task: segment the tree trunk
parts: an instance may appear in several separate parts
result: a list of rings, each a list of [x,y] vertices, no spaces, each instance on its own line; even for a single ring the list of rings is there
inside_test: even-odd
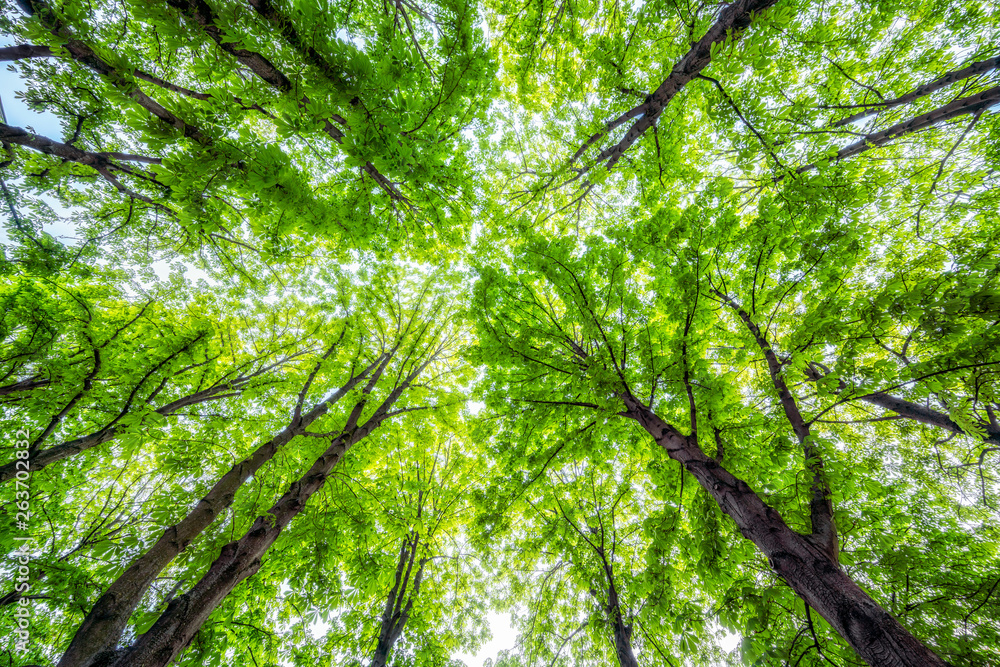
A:
[[[884,610],[854,582],[824,550],[787,526],[780,515],[770,507],[742,480],[736,478],[701,450],[693,436],[684,436],[631,396],[626,396],[626,415],[641,424],[670,457],[680,462],[735,522],[744,537],[752,541],[767,556],[771,566],[807,604],[821,614],[866,662],[874,667],[948,667],[946,663],[907,631],[893,616]]]
[[[119,655],[109,667],[164,667],[172,662],[188,644],[213,611],[238,584],[258,571],[261,565],[261,559],[291,520],[303,509],[308,498],[322,487],[328,475],[358,437],[343,435],[335,438],[331,445],[302,478],[295,482],[270,510],[267,515],[259,517],[243,537],[224,546],[218,558],[213,562],[208,571],[189,592],[174,599],[149,631],[137,638],[136,643]]]
[[[370,667],[384,667],[393,648],[404,630],[414,603],[419,591],[427,559],[420,560],[414,578],[412,591],[404,604],[406,590],[413,567],[416,561],[417,545],[420,535],[415,533],[405,541],[398,558],[394,584],[387,597],[381,620],[379,636]]]
[[[323,486],[328,476],[350,447],[376,429],[382,422],[400,411],[392,412],[388,410],[436,356],[432,355],[415,369],[388,396],[361,427],[357,423],[371,391],[380,378],[395,350],[385,355],[363,391],[363,395],[353,407],[342,432],[333,438],[330,446],[272,507],[267,514],[258,518],[243,537],[226,545],[200,581],[187,593],[174,599],[148,632],[140,636],[132,646],[120,652],[108,667],[164,667],[173,661],[189,643],[214,610],[238,584],[260,569],[261,559],[291,520],[303,510],[308,499]]]
[[[234,500],[236,493],[243,483],[273,457],[281,447],[301,433],[312,423],[327,412],[330,406],[356,386],[384,358],[380,358],[277,435],[257,448],[250,456],[231,468],[198,503],[181,522],[166,529],[160,539],[111,585],[97,601],[79,628],[57,667],[85,667],[95,664],[100,656],[114,649],[131,615],[158,574],[224,511]]]
[[[622,615],[619,597],[612,564],[607,558],[603,546],[595,546],[595,550],[602,561],[604,571],[608,584],[608,603],[605,611],[612,627],[616,656],[620,667],[638,667],[631,643],[633,628],[625,623]],[[604,535],[602,531],[602,545],[603,543]]]
[[[400,636],[405,625],[405,618],[398,623],[398,627],[393,626],[388,633],[380,636],[375,650],[372,659],[370,667],[385,667],[393,647]]]
[[[620,667],[639,667],[631,644],[632,627],[626,625],[621,617],[620,612],[612,622],[616,654]]]

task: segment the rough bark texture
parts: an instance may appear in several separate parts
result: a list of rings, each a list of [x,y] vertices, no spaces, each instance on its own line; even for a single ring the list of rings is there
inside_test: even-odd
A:
[[[84,667],[98,663],[112,651],[143,595],[159,573],[223,512],[234,500],[236,493],[243,483],[273,457],[282,446],[303,432],[335,403],[367,376],[382,359],[374,363],[292,423],[273,438],[261,445],[247,458],[233,466],[198,503],[181,522],[166,529],[160,539],[107,589],[95,604],[78,630],[66,652],[57,667]]]
[[[261,559],[291,520],[303,509],[309,497],[322,487],[327,477],[349,448],[365,434],[357,431],[349,435],[338,436],[304,476],[294,483],[265,516],[259,517],[243,537],[224,546],[218,558],[213,562],[205,576],[187,593],[174,599],[149,631],[139,637],[131,647],[121,653],[113,663],[113,667],[164,667],[172,662],[188,644],[213,611],[238,584],[258,571],[261,565]]]
[[[655,415],[651,410],[631,396],[625,396],[626,415],[639,423],[671,457],[681,463],[734,521],[744,537],[750,540],[767,556],[772,567],[810,607],[820,613],[866,662],[874,667],[948,667],[946,663],[914,637],[890,614],[877,605],[823,550],[787,526],[780,515],[770,507],[742,480],[736,478],[702,451],[693,437],[685,436]]]
[[[609,170],[646,130],[653,126],[663,110],[680,90],[700,73],[711,61],[711,47],[730,37],[738,37],[740,33],[751,25],[754,15],[774,5],[778,0],[737,0],[723,9],[717,21],[674,67],[669,75],[644,103],[626,114],[640,117],[617,144],[602,151],[597,157],[598,161],[606,160]],[[618,120],[625,121],[624,115]]]
[[[846,125],[886,110],[907,104],[959,81],[988,72],[1000,66],[1000,56],[971,64],[961,69],[950,72],[927,84],[917,87],[909,93],[894,99],[872,105],[868,108],[836,122],[833,126],[837,127]]]
[[[148,632],[140,636],[132,646],[117,653],[108,667],[164,667],[173,661],[189,643],[214,610],[238,584],[260,569],[261,559],[291,520],[302,510],[310,497],[322,487],[333,469],[352,445],[365,438],[384,421],[400,411],[389,410],[416,378],[436,357],[432,354],[395,387],[363,425],[357,424],[368,397],[384,371],[389,360],[389,354],[374,372],[363,391],[363,397],[353,407],[342,431],[331,440],[331,444],[302,477],[291,485],[289,489],[272,507],[267,514],[258,518],[243,537],[226,545],[203,577],[189,592],[174,599]]]
[[[737,314],[753,336],[764,356],[771,379],[787,419],[796,435],[803,452],[807,468],[812,476],[810,491],[810,509],[811,531],[810,540],[825,550],[833,562],[839,562],[839,540],[833,516],[832,494],[824,472],[822,459],[811,442],[811,424],[804,419],[792,394],[782,374],[783,366],[766,337],[747,312],[733,299],[717,290],[713,290],[715,294],[729,305]]]
[[[979,113],[1000,102],[1000,85],[978,93],[965,97],[904,122],[899,123],[881,131],[867,135],[858,141],[838,151],[832,161],[839,161],[886,144],[900,137],[935,125],[960,116]],[[818,163],[812,163],[798,168],[795,173],[800,174],[816,168]],[[775,180],[780,181],[782,176]]]

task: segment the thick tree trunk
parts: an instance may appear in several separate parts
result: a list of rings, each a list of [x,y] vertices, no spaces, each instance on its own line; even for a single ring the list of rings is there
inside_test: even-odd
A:
[[[348,382],[274,437],[257,448],[249,457],[232,467],[182,521],[166,529],[160,539],[107,589],[94,605],[75,635],[68,649],[59,662],[57,667],[85,667],[99,662],[99,658],[114,649],[131,615],[158,574],[224,511],[234,500],[236,493],[243,483],[273,457],[281,447],[301,433],[317,419],[327,413],[330,407],[351,390],[372,371],[376,364],[385,360],[382,357]]]
[[[394,627],[386,634],[380,635],[372,659],[370,667],[386,667],[389,656],[395,644],[401,635],[404,628],[406,619],[404,617],[398,627]]]
[[[874,667],[948,667],[946,663],[907,631],[893,616],[881,608],[827,555],[826,551],[787,526],[780,515],[770,507],[742,480],[736,478],[701,451],[694,437],[684,436],[629,395],[625,400],[628,416],[641,424],[670,457],[680,462],[735,522],[741,533],[762,551],[777,574],[783,578],[807,604],[821,614],[866,662]]]
[[[392,647],[383,643],[380,639],[372,659],[370,667],[385,667],[387,662],[388,654]]]
[[[639,667],[633,651],[631,643],[632,630],[631,626],[626,626],[619,616],[613,624],[614,639],[616,654],[620,667]]]
[[[214,610],[238,584],[258,571],[261,565],[261,559],[291,520],[302,510],[310,497],[323,486],[329,474],[351,446],[366,435],[369,429],[357,429],[352,433],[336,437],[328,448],[299,480],[293,483],[289,489],[265,515],[258,518],[242,538],[223,547],[219,557],[213,562],[208,571],[189,592],[174,599],[149,631],[139,637],[130,648],[122,652],[109,667],[164,667],[172,662],[189,643]]]
[[[330,446],[272,507],[267,514],[258,518],[243,537],[226,545],[200,581],[187,593],[174,599],[148,632],[140,636],[132,646],[116,654],[116,659],[107,667],[164,667],[173,661],[189,643],[214,610],[238,584],[260,569],[261,559],[291,520],[303,510],[308,499],[323,486],[328,476],[350,447],[379,427],[382,422],[405,409],[390,412],[390,408],[411,385],[416,377],[437,357],[432,353],[394,388],[365,423],[358,427],[358,421],[369,395],[395,352],[395,348],[386,354],[366,385],[362,397],[353,407],[342,432],[333,438]]]

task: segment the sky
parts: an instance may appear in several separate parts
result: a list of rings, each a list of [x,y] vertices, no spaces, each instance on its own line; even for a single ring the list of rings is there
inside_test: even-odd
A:
[[[54,115],[46,112],[42,113],[31,110],[22,100],[15,97],[15,92],[25,90],[24,82],[12,65],[0,70],[0,99],[8,125],[23,128],[56,140],[63,139],[60,123]],[[460,653],[454,656],[470,667],[482,667],[487,659],[495,661],[500,651],[513,648],[517,634],[511,626],[510,614],[489,613],[488,619],[493,637],[475,654]],[[6,36],[0,36],[0,47],[9,46],[14,43]],[[58,235],[72,231],[67,225],[67,230],[45,229],[50,233]],[[7,239],[0,239],[1,243]]]
[[[0,70],[0,100],[7,125],[22,128],[55,140],[60,140],[64,138],[59,120],[53,113],[32,111],[22,100],[16,97],[15,93],[26,89],[25,83],[13,64],[8,64]],[[52,198],[45,199],[59,215],[67,219],[63,222],[45,226],[44,231],[57,237],[74,236],[75,230],[71,220],[71,212],[61,206]],[[7,35],[0,35],[0,47],[10,46],[15,42]],[[0,229],[0,243],[7,243],[8,239],[5,233]]]
[[[500,651],[513,648],[516,640],[516,632],[511,626],[511,618],[509,614],[498,614],[490,611],[487,618],[493,638],[488,642],[475,654],[457,653],[453,657],[461,660],[469,667],[482,667],[487,659],[491,659],[494,663]]]
[[[7,120],[8,125],[25,128],[31,127],[35,133],[56,139],[61,139],[62,135],[59,121],[52,113],[40,113],[33,111],[27,107],[22,100],[16,98],[14,93],[24,89],[24,84],[20,76],[14,71],[15,65],[9,64],[0,71],[0,97]],[[0,47],[12,46],[14,42],[9,35],[0,35]]]

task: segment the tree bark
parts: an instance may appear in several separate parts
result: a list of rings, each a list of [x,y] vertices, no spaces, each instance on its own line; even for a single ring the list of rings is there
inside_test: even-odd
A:
[[[636,107],[625,115],[639,116],[637,120],[618,143],[602,151],[597,157],[597,162],[606,160],[608,169],[612,168],[626,151],[639,139],[644,132],[654,125],[663,110],[680,90],[711,63],[711,47],[730,37],[738,39],[741,32],[750,26],[755,15],[775,4],[778,0],[737,0],[724,8],[716,22],[674,67],[668,76],[643,104]],[[596,140],[593,136],[584,147]]]
[[[950,72],[927,84],[917,87],[909,93],[894,99],[871,105],[866,109],[836,122],[832,127],[840,127],[892,108],[907,104],[959,81],[988,72],[1000,66],[1000,55],[986,60],[977,62],[955,71]]]
[[[258,53],[240,47],[238,42],[227,41],[225,33],[217,26],[215,14],[210,6],[202,0],[167,0],[168,4],[178,10],[189,19],[201,27],[220,48],[230,54],[260,78],[282,93],[290,93],[293,89],[292,83],[270,60]],[[371,162],[366,162],[362,169],[395,201],[408,204],[408,199],[401,193],[394,183],[378,171]],[[330,118],[323,118],[324,131],[338,143],[342,143],[344,135],[332,122]],[[306,96],[302,96],[299,101],[299,107],[305,111],[310,99]]]
[[[620,667],[639,667],[635,657],[631,642],[632,632],[632,627],[625,625],[619,613],[617,618],[612,622],[616,654]]]
[[[322,73],[328,79],[343,92],[347,92],[347,84],[344,77],[334,72],[327,59],[308,43],[296,29],[290,18],[280,11],[271,0],[248,0],[249,4],[259,15],[270,23],[294,49],[302,55],[305,61]]]
[[[50,465],[112,440],[121,435],[122,429],[114,426],[74,439],[38,452],[31,459],[31,467],[35,472]],[[231,390],[225,384],[214,391],[208,390],[184,397],[154,410],[158,414],[167,416],[185,407],[232,396],[238,393],[222,393]],[[0,485],[15,477],[16,471],[13,463],[0,466]]]
[[[838,151],[831,161],[836,162],[886,144],[900,137],[935,125],[960,116],[979,113],[1000,102],[1000,85],[957,100],[951,103],[878,132],[870,134]],[[799,174],[817,168],[818,163],[811,163],[797,169],[794,173]],[[780,182],[785,176],[778,176],[774,182]]]
[[[875,392],[858,398],[861,400],[886,409],[913,420],[947,430],[953,433],[967,435],[958,424],[947,415],[943,413],[909,401],[904,400],[883,392]],[[989,423],[978,419],[978,423],[986,432],[985,442],[1000,446],[1000,431]]]
[[[40,45],[13,45],[6,47],[0,48],[0,61],[14,61],[29,58],[48,58],[54,56],[49,46]]]
[[[810,491],[810,504],[811,540],[826,550],[831,560],[838,563],[839,555],[839,539],[833,515],[832,494],[824,472],[822,458],[813,445],[811,434],[811,423],[805,420],[782,374],[783,367],[767,338],[748,313],[733,299],[718,290],[713,290],[714,294],[727,303],[737,314],[753,336],[764,356],[773,385],[777,393],[787,420],[795,433],[802,449],[806,467],[812,475]]]
[[[821,614],[866,662],[874,667],[948,667],[946,663],[907,631],[893,616],[884,610],[853,581],[824,550],[787,526],[778,512],[769,506],[742,480],[736,478],[701,450],[694,436],[685,436],[660,418],[631,395],[625,396],[626,416],[637,421],[672,458],[680,462],[735,522],[743,536],[752,541],[768,559],[771,566],[807,604]]]
[[[359,430],[349,435],[338,436],[304,476],[294,483],[265,516],[259,517],[243,537],[223,547],[219,557],[213,562],[205,576],[187,593],[174,599],[148,632],[140,636],[132,646],[119,654],[110,667],[164,667],[172,662],[189,643],[213,611],[238,584],[258,571],[261,565],[261,559],[291,520],[303,509],[308,498],[322,487],[327,477],[349,448],[364,435]]]
[[[303,510],[308,499],[322,487],[333,469],[351,447],[376,429],[381,423],[399,412],[389,410],[424,369],[437,357],[432,353],[395,387],[362,426],[357,425],[369,395],[385,369],[389,357],[375,370],[349,416],[342,431],[331,440],[331,444],[302,477],[294,483],[264,516],[260,516],[239,540],[227,544],[202,578],[189,592],[174,599],[148,632],[140,636],[132,646],[117,653],[108,667],[164,667],[173,661],[189,643],[214,610],[238,584],[260,570],[261,559],[291,520]]]
[[[18,144],[51,155],[99,169],[109,170],[113,169],[131,173],[131,168],[117,164],[103,154],[86,151],[71,145],[55,141],[42,136],[31,133],[21,128],[0,123],[0,142]]]
[[[36,376],[14,383],[0,387],[0,396],[6,395],[19,392],[30,391],[34,389],[50,385],[50,380],[46,379],[38,380]]]
[[[418,569],[414,577],[413,589],[408,598],[405,594],[416,558],[419,534],[413,534],[411,544],[409,536],[401,548],[397,563],[394,584],[387,597],[381,620],[380,631],[370,667],[385,667],[392,649],[404,630],[415,600],[419,592],[425,565],[428,560],[422,559],[417,563]]]
[[[116,425],[130,412],[138,394],[147,381],[179,355],[185,352],[204,336],[199,335],[152,366],[134,386],[116,416],[102,428],[90,434],[42,451],[33,450],[30,459],[32,469],[37,471],[52,463],[69,457],[117,437],[123,430]],[[171,402],[154,411],[164,416],[171,414],[184,407],[233,395],[239,392],[244,384],[270,368],[266,368],[246,376],[240,376],[229,382],[219,384]],[[84,393],[78,393],[62,412],[53,419],[36,441],[40,446]],[[84,389],[92,385],[100,367],[100,351],[110,340],[95,349],[95,367],[83,381]],[[0,466],[0,485],[14,478],[16,472],[16,461]],[[150,402],[166,385],[169,375],[145,401]]]
[[[609,584],[608,604],[607,611],[612,627],[616,654],[620,667],[639,667],[632,647],[631,640],[633,630],[632,626],[625,623],[621,611],[620,601],[614,579],[613,572],[610,563],[608,563],[602,550],[599,554],[604,562],[604,568]]]
[[[160,539],[107,589],[93,606],[59,662],[57,667],[84,667],[95,664],[116,645],[131,615],[158,574],[224,511],[234,500],[237,492],[244,482],[273,457],[281,447],[303,432],[368,375],[377,365],[386,363],[387,359],[380,357],[342,387],[325,398],[307,413],[296,419],[277,435],[257,448],[251,455],[231,468],[198,503],[182,521],[166,529]]]
[[[894,396],[885,392],[873,392],[865,395],[858,396],[856,400],[860,400],[896,413],[900,416],[948,431],[956,434],[967,435],[960,425],[943,412]],[[987,433],[983,440],[989,444],[1000,445],[1000,429],[989,422],[977,419],[978,425]],[[811,381],[816,381],[823,377],[827,371],[818,364],[812,364],[807,370],[807,376]],[[840,379],[838,393],[851,389],[847,382]]]
[[[189,124],[151,98],[113,66],[99,56],[85,43],[74,38],[43,0],[24,0],[22,6],[30,10],[30,14],[37,17],[45,27],[58,37],[67,40],[63,47],[73,58],[99,74],[149,112],[169,125],[178,129],[186,136],[207,146],[212,141],[197,127]]]
[[[165,188],[162,183],[158,182],[152,175],[140,169],[112,161],[112,159],[139,161],[152,164],[160,164],[160,159],[117,153],[96,153],[83,150],[69,144],[58,142],[45,137],[28,132],[21,128],[0,123],[0,144],[5,145],[12,143],[31,148],[40,152],[88,166],[96,170],[103,178],[120,192],[132,198],[139,200],[169,215],[175,213],[167,207],[154,201],[148,196],[135,192],[121,183],[112,172],[116,171],[134,175]]]

